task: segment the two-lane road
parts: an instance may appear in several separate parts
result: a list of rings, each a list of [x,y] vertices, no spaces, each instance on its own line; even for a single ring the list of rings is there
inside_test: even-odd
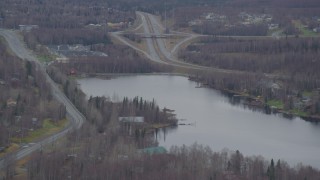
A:
[[[29,50],[28,51],[19,37],[15,32],[8,30],[0,29],[0,35],[5,38],[11,50],[20,58],[24,60],[36,62],[38,70],[42,72],[42,74],[46,77],[46,81],[50,84],[52,90],[52,94],[55,99],[61,103],[65,105],[67,113],[67,117],[70,121],[69,125],[63,130],[49,137],[42,140],[27,148],[21,149],[15,153],[16,159],[20,159],[24,157],[41,148],[45,145],[53,142],[57,139],[63,136],[71,130],[80,128],[85,120],[85,118],[69,100],[53,81],[46,72],[45,68]],[[0,159],[0,169],[4,167],[4,159]]]

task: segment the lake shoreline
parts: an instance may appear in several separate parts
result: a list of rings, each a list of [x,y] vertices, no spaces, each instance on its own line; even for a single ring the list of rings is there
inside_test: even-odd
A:
[[[270,112],[269,114],[272,112],[275,113],[279,113],[284,114],[284,115],[293,117],[294,116],[299,117],[303,120],[308,122],[312,122],[319,123],[320,121],[320,116],[318,115],[307,115],[307,116],[296,114],[298,113],[292,113],[292,112],[277,108],[273,107],[272,107],[265,102],[260,98],[245,93],[227,89],[221,89],[213,87],[210,86],[202,82],[196,78],[189,76],[188,80],[193,81],[198,83],[202,83],[196,88],[207,88],[212,89],[238,97],[246,99],[245,100],[244,106],[245,105],[253,107],[260,108],[261,110],[265,110]]]
[[[148,74],[147,76],[134,74],[136,76],[122,76],[118,78],[112,78],[108,80],[97,77],[93,78],[80,78],[78,82],[82,90],[89,96],[111,96],[116,93],[119,95],[119,100],[123,97],[133,97],[138,96],[148,100],[155,99],[158,104],[164,108],[174,109],[178,119],[183,119],[182,124],[189,124],[194,123],[194,126],[179,126],[179,128],[167,128],[163,131],[159,131],[158,138],[159,145],[166,147],[186,145],[190,145],[196,142],[207,145],[216,150],[226,148],[234,150],[238,149],[242,152],[248,155],[262,155],[267,158],[282,159],[293,165],[302,162],[316,167],[320,167],[319,161],[315,161],[313,153],[309,153],[305,158],[298,158],[300,152],[319,152],[318,141],[314,138],[319,135],[319,126],[315,123],[311,124],[298,118],[294,118],[288,119],[278,115],[271,116],[262,112],[257,108],[258,112],[248,106],[238,103],[238,98],[232,98],[236,100],[235,104],[221,91],[210,88],[203,88],[198,83],[188,80],[188,76],[172,76],[172,74],[159,74],[161,75]],[[288,154],[287,150],[280,147],[285,146],[295,150]],[[309,139],[305,142],[301,139]],[[298,134],[294,132],[302,132]],[[310,146],[311,141],[313,145]]]
[[[262,110],[268,109],[272,111],[274,113],[280,113],[285,115],[288,117],[293,117],[294,116],[299,117],[303,120],[308,122],[312,122],[319,123],[320,121],[320,116],[316,115],[312,115],[304,116],[281,109],[272,107],[271,107],[266,103],[262,100],[254,96],[240,92],[235,91],[226,89],[221,89],[209,86],[196,78],[191,76],[192,75],[181,73],[169,73],[164,72],[160,73],[83,73],[80,75],[75,76],[78,78],[94,78],[109,79],[118,77],[129,76],[137,76],[141,75],[146,76],[158,75],[169,76],[177,76],[186,77],[191,81],[196,82],[201,84],[195,87],[196,88],[207,88],[216,90],[225,93],[231,94],[238,97],[245,98],[246,100],[247,101],[243,104],[245,105],[253,107],[259,108]],[[269,114],[271,113],[266,113]]]

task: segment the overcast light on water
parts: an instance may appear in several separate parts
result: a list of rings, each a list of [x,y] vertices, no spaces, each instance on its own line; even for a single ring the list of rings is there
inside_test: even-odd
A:
[[[160,132],[158,140],[160,145],[168,149],[173,145],[191,145],[196,142],[199,144],[208,145],[215,151],[219,151],[225,148],[232,150],[238,150],[245,155],[261,155],[267,158],[281,159],[287,161],[291,166],[301,162],[306,165],[311,165],[320,169],[320,125],[313,123],[307,122],[299,118],[287,119],[279,115],[268,115],[239,106],[232,105],[229,101],[227,97],[215,90],[206,88],[194,88],[198,85],[185,77],[165,75],[137,75],[135,76],[122,76],[109,80],[94,78],[87,78],[78,80],[82,90],[89,96],[117,96],[120,101],[125,96],[132,98],[136,96],[140,96],[150,101],[154,98],[161,108],[165,107],[175,110],[178,119],[184,119],[186,123],[191,123],[191,126],[180,126],[171,130],[167,128],[166,136]]]

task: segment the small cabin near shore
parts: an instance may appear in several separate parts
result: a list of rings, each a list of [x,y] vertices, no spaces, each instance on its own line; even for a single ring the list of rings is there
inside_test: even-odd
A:
[[[37,29],[40,27],[37,25],[19,25],[19,29],[20,31],[24,31],[28,32],[32,30],[33,29]]]
[[[145,153],[150,155],[157,154],[166,154],[167,152],[167,151],[164,147],[160,146],[155,146],[157,147],[150,147],[142,149],[139,150],[140,153]]]
[[[131,116],[127,117],[120,117],[118,118],[119,122],[126,123],[144,123],[144,117],[136,116]]]

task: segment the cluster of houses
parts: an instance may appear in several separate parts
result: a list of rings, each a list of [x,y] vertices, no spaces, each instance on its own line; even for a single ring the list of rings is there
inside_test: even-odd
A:
[[[116,23],[108,22],[109,23],[97,24],[92,24],[92,23],[87,25],[86,27],[91,28],[97,28],[106,27],[110,30],[113,31],[120,30],[127,27],[131,26],[133,24],[130,22],[120,22]],[[29,32],[34,29],[38,29],[40,27],[37,25],[19,25],[19,30],[22,32]],[[0,24],[1,22],[2,18],[1,20],[0,18]]]
[[[241,24],[245,25],[249,25],[265,23],[268,24],[269,31],[270,30],[278,29],[280,24],[272,23],[273,18],[272,15],[268,14],[249,14],[245,12],[241,12],[239,15],[240,19],[242,20]]]
[[[128,22],[124,22],[114,23],[108,22],[107,25],[110,30],[114,31],[119,30],[125,28],[129,26]]]
[[[127,27],[129,27],[133,24],[130,22],[106,22],[108,23],[96,24],[92,24],[92,23],[87,25],[86,27],[89,28],[99,28],[106,27],[108,30],[113,31],[117,31],[123,29]]]
[[[209,21],[218,22],[225,22],[227,20],[227,16],[223,15],[221,15],[213,13],[209,13],[204,15],[205,16],[205,20]]]
[[[203,20],[199,19],[194,19],[196,20],[192,20],[188,22],[188,24],[190,27],[194,26],[198,26],[203,25]]]
[[[315,27],[317,28],[313,28],[313,32],[320,33],[320,27]]]
[[[310,111],[316,111],[320,113],[320,108],[315,103],[317,103],[316,100],[320,98],[320,89],[316,89],[311,92],[306,93],[302,93],[296,90],[292,90],[292,94],[287,96],[288,102],[289,107],[286,107],[290,109],[295,109],[304,112],[308,112],[315,113]],[[274,95],[281,94],[283,90],[283,88],[281,84],[279,83],[270,83],[268,86],[271,90]],[[312,106],[313,107],[319,108],[319,109],[313,110],[312,110]]]
[[[318,27],[313,28],[313,31],[317,33],[320,33],[320,22],[320,17],[316,16],[312,17],[312,20],[319,23],[318,25],[319,25]]]
[[[241,12],[239,15],[239,17],[244,21],[241,23],[246,24],[256,24],[264,22],[271,22],[272,20],[272,16],[268,14],[249,14],[245,12]]]
[[[268,29],[270,30],[274,30],[279,28],[279,24],[275,23],[272,23],[272,19],[273,19],[272,15],[268,14],[250,14],[245,12],[241,12],[238,16],[240,19],[239,24],[244,25],[250,25],[259,24],[263,23],[268,25]],[[203,25],[204,22],[208,22],[208,21],[212,22],[223,23],[225,24],[225,27],[232,27],[236,25],[228,23],[228,17],[225,15],[218,14],[211,12],[210,13],[206,13],[204,14],[199,18],[189,21],[188,24],[190,26],[198,26]]]
[[[307,23],[302,25],[301,26],[306,29],[312,31],[316,33],[320,33],[320,17],[316,16],[313,17],[307,20]]]
[[[218,14],[211,12],[209,13],[205,13],[199,18],[189,21],[188,24],[190,26],[197,26],[201,25],[205,22],[207,21],[214,22],[226,22],[227,20],[227,16]]]
[[[32,30],[33,29],[37,29],[40,27],[37,25],[19,25],[19,29],[20,31],[24,31],[28,32]]]
[[[308,95],[301,94],[303,95],[299,96],[293,96],[292,101],[293,101],[292,103],[293,109],[297,109],[301,111],[315,113],[312,111],[320,112],[320,107],[315,103],[318,103],[314,100],[319,99],[320,95],[320,89],[316,90],[315,90]],[[317,108],[319,109],[312,109],[313,107]]]
[[[109,56],[105,53],[96,51],[92,51],[90,50],[90,46],[85,46],[80,44],[77,44],[73,45],[55,45],[49,46],[49,50],[54,54],[57,55],[56,61],[60,63],[67,63],[69,59],[69,57],[80,56],[100,56],[105,57]]]

